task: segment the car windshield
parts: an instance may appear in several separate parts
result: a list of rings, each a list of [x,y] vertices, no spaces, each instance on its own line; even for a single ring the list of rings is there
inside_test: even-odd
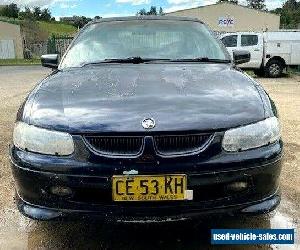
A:
[[[164,60],[173,60],[203,58],[218,60],[228,60],[227,54],[224,51],[224,49],[203,23],[192,21],[152,20],[133,20],[131,21],[115,21],[94,23],[86,27],[82,33],[77,38],[63,59],[60,68],[75,67],[79,67],[89,64],[114,59],[125,59],[132,58]]]

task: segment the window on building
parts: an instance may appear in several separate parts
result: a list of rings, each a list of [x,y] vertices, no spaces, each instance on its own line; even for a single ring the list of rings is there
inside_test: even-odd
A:
[[[226,47],[237,47],[237,35],[232,35],[224,37],[221,40]]]
[[[258,44],[258,36],[256,35],[242,35],[241,38],[241,46],[253,46]]]

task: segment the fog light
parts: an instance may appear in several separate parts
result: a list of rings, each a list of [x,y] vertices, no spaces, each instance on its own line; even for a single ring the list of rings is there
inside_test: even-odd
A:
[[[54,186],[50,188],[50,192],[55,195],[63,197],[71,196],[72,195],[72,191],[71,188],[62,186]]]
[[[227,186],[227,190],[230,191],[239,192],[237,191],[242,191],[248,188],[248,183],[243,181],[239,181],[241,182],[234,182],[228,185]]]

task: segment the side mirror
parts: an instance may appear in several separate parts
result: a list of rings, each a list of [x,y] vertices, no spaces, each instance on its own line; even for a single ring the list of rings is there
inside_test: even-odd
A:
[[[42,55],[41,58],[41,62],[43,67],[49,67],[47,68],[57,69],[58,67],[58,54],[48,54],[46,55]]]
[[[251,55],[249,51],[234,51],[233,54],[233,59],[235,64],[237,65],[249,62],[251,58]]]

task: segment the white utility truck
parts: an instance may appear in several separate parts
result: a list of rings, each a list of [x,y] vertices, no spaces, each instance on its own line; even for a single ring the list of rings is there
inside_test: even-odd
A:
[[[287,68],[287,66],[293,66],[300,65],[300,30],[287,31],[261,32],[263,33],[249,32],[245,32],[227,33],[220,36],[221,40],[227,48],[231,56],[234,50],[246,50],[250,52],[251,56],[250,62],[238,66],[244,69],[253,69],[255,74],[259,76],[278,77],[282,75],[283,70]]]

